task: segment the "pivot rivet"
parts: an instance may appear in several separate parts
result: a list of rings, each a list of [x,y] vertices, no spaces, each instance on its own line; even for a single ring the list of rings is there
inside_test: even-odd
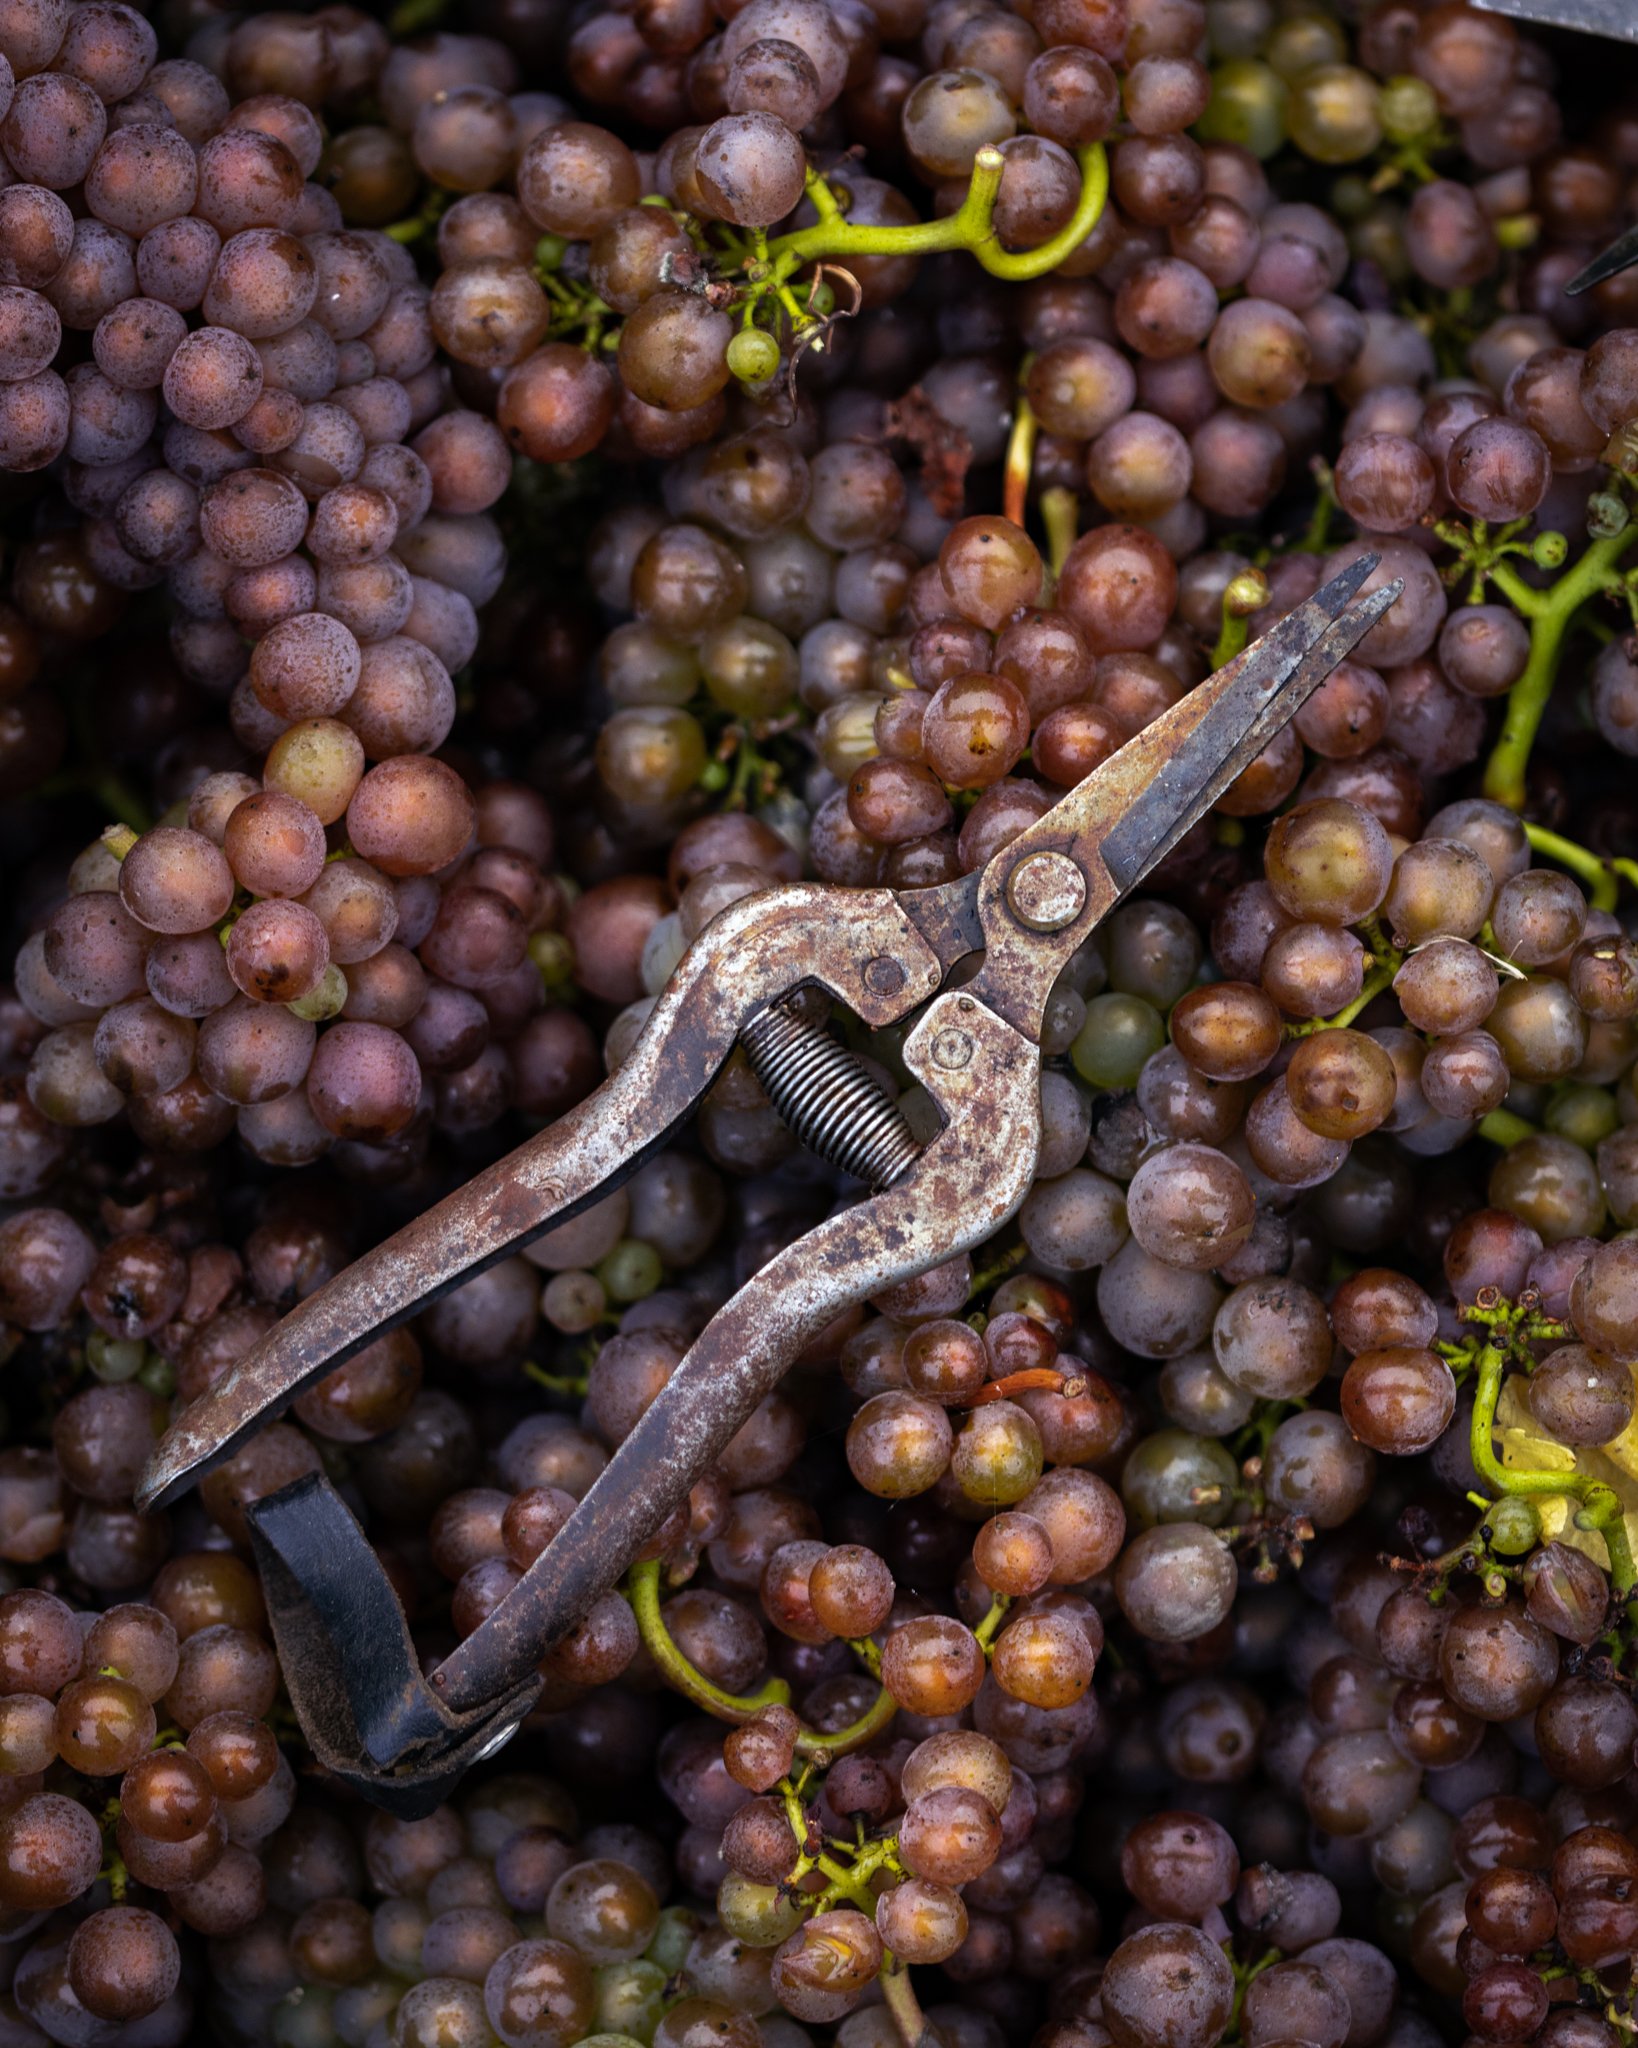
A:
[[[1067,855],[1052,851],[1041,851],[1026,856],[1013,867],[1006,884],[1007,901],[1014,916],[1024,927],[1037,932],[1058,931],[1073,922],[1085,905],[1087,890],[1086,878],[1078,864]]]
[[[934,1063],[944,1070],[958,1070],[969,1063],[973,1052],[973,1042],[968,1033],[955,1028],[948,1028],[939,1032],[933,1042],[931,1050]]]

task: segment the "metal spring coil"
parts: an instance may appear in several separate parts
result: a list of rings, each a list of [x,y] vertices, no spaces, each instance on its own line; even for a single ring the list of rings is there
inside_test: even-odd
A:
[[[760,1011],[739,1033],[750,1065],[781,1119],[803,1144],[846,1173],[878,1190],[887,1187],[913,1163],[921,1150],[899,1110],[872,1073],[845,1047],[780,1004]]]

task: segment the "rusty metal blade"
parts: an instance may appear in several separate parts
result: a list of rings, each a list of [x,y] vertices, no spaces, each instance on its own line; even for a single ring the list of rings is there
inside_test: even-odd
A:
[[[1053,981],[1101,920],[1207,810],[1399,595],[1397,583],[1365,600],[1356,595],[1381,564],[1373,554],[1361,557],[1229,664],[1163,712],[980,870],[977,911],[986,957],[970,988],[1022,1031],[1038,1038]],[[1009,906],[1013,876],[1043,853],[1081,870],[1080,908],[1066,922],[1047,928],[1026,925]]]
[[[1633,0],[1475,0],[1479,8],[1528,23],[1638,43],[1638,9]]]
[[[1627,231],[1571,279],[1564,288],[1567,295],[1578,295],[1630,268],[1638,259],[1638,227]],[[1638,8],[1638,0],[1633,3]]]
[[[1169,757],[1134,805],[1105,833],[1099,850],[1112,880],[1123,895],[1136,886],[1221,797],[1399,597],[1404,585],[1397,579],[1372,595],[1348,602],[1378,564],[1369,554],[1346,570],[1239,658],[1221,695]],[[1340,595],[1344,609],[1333,610]]]

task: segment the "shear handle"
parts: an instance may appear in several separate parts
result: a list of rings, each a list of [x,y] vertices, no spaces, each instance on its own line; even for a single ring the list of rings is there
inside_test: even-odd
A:
[[[400,1812],[425,1811],[466,1764],[506,1739],[538,1687],[538,1662],[610,1589],[797,1357],[841,1310],[985,1240],[1014,1212],[1031,1185],[1040,1145],[1039,1048],[975,998],[957,990],[936,1000],[905,1043],[905,1063],[925,1084],[947,1122],[909,1171],[889,1188],[833,1215],[770,1261],[715,1315],[544,1553],[485,1621],[424,1681],[405,1627],[378,1619],[391,1594],[375,1555],[327,1482],[313,1475],[248,1509],[258,1557],[273,1565],[268,1604],[293,1706],[322,1760],[375,1802]],[[361,1577],[381,1582],[366,1595]]]
[[[730,1054],[742,1025],[765,1004],[803,982],[817,982],[875,1027],[892,1022],[937,989],[946,965],[887,890],[846,890],[812,883],[741,900],[715,918],[684,956],[624,1065],[581,1104],[316,1290],[172,1424],[149,1465],[136,1499],[145,1510],[167,1503],[288,1406],[304,1387],[456,1286],[585,1208],[626,1180],[695,1105]]]
[[[376,1553],[339,1493],[323,1474],[310,1474],[252,1505],[251,1540],[286,1680],[313,1755],[326,1770],[401,1819],[421,1819],[443,1801],[465,1770],[508,1741],[540,1693],[538,1672],[468,1714],[452,1713],[428,1688],[402,1608]]]

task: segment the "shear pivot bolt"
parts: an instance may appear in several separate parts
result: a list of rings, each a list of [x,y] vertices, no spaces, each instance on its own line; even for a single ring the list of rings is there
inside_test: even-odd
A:
[[[871,958],[863,967],[862,980],[867,990],[878,997],[886,998],[898,992],[905,982],[905,971],[897,960],[885,955]]]
[[[1076,862],[1060,852],[1044,851],[1028,855],[1013,868],[1006,883],[1007,902],[1015,918],[1027,928],[1039,932],[1057,931],[1073,922],[1085,905],[1087,890],[1085,876]]]
[[[973,1053],[973,1041],[967,1033],[955,1028],[946,1028],[935,1037],[931,1049],[934,1063],[942,1069],[957,1070],[968,1064]]]

